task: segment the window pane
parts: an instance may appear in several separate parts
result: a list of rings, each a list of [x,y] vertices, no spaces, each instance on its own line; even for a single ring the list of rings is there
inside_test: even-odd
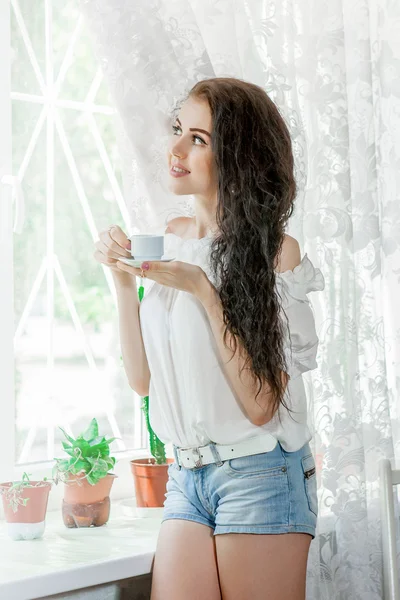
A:
[[[96,416],[103,432],[121,438],[114,446],[115,450],[142,447],[140,428],[134,421],[140,401],[129,387],[120,359],[117,312],[110,285],[101,266],[93,259],[94,243],[98,231],[116,223],[126,230],[117,199],[121,202],[121,175],[116,143],[116,124],[111,103],[84,24],[81,20],[77,0],[52,2],[52,15],[45,13],[44,2],[19,1],[20,14],[12,12],[12,44],[14,60],[12,64],[13,168],[20,176],[25,197],[26,215],[22,235],[14,235],[15,313],[16,441],[18,462],[32,462],[51,459],[61,452],[58,424],[77,434]],[[62,75],[56,96],[41,89],[38,78],[46,76],[45,18],[51,19],[54,82]],[[64,64],[65,55],[72,50],[67,70]],[[84,103],[89,93],[93,112]]]

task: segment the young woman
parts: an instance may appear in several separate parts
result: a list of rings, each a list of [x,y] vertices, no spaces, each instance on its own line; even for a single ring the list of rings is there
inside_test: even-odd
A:
[[[291,141],[284,120],[265,92],[258,86],[231,78],[213,78],[197,83],[182,104],[173,127],[168,153],[170,188],[177,195],[194,195],[196,217],[171,219],[165,232],[166,254],[177,257],[175,261],[145,263],[138,270],[118,261],[121,256],[129,256],[127,236],[116,225],[101,233],[96,246],[95,259],[111,267],[117,287],[123,360],[130,385],[141,396],[149,395],[151,424],[162,441],[173,443],[175,461],[170,467],[163,518],[153,569],[152,600],[302,600],[305,596],[306,568],[310,542],[315,535],[317,508],[315,464],[309,443],[303,373],[316,367],[317,338],[312,310],[307,293],[324,288],[324,277],[305,254],[302,260],[298,242],[284,232],[296,197]],[[137,301],[136,276],[141,274],[153,281],[140,306]]]

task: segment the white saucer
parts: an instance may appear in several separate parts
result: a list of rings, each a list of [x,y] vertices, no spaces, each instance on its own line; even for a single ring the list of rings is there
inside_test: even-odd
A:
[[[135,268],[140,268],[144,261],[145,262],[170,262],[176,259],[173,257],[171,258],[163,258],[159,259],[156,261],[153,259],[140,259],[140,260],[132,258],[121,258],[117,260],[119,260],[124,263],[130,266],[137,267]]]

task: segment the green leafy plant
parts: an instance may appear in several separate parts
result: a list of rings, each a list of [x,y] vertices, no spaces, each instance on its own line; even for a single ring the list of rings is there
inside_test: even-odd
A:
[[[165,464],[167,463],[164,443],[162,442],[154,432],[151,426],[149,418],[149,396],[143,397],[143,403],[141,407],[144,413],[148,432],[149,436],[150,447],[150,451],[155,460],[156,464]]]
[[[26,506],[29,500],[29,497],[25,498],[22,497],[23,490],[26,488],[38,487],[43,483],[41,482],[47,481],[47,477],[45,477],[41,480],[37,482],[33,485],[29,478],[29,474],[24,471],[21,481],[14,482],[9,486],[0,486],[0,494],[4,496],[15,514],[20,506]]]
[[[53,468],[53,478],[56,485],[59,481],[68,482],[71,476],[81,475],[78,479],[87,479],[89,484],[94,485],[108,474],[112,469],[116,463],[116,459],[110,455],[110,445],[116,438],[115,437],[107,439],[103,436],[99,436],[97,419],[93,418],[88,428],[84,431],[75,439],[68,435],[63,428],[59,427],[66,438],[62,443],[64,450],[69,457],[68,459],[63,459],[55,458],[56,463]]]

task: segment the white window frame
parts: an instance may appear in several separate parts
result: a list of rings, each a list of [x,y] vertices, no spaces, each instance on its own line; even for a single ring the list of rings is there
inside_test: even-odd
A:
[[[0,2],[0,100],[0,277],[2,292],[0,296],[0,389],[1,407],[0,430],[0,481],[20,480],[24,471],[28,471],[34,478],[51,477],[52,460],[16,465],[15,440],[15,393],[14,370],[14,338],[17,324],[14,324],[13,238],[14,232],[14,220],[13,189],[6,182],[10,181],[12,149],[11,99],[29,100],[29,94],[11,93],[11,35],[10,24],[11,10],[19,11],[18,0]],[[147,431],[144,416],[141,410],[142,399],[132,392],[134,401],[135,436],[136,448],[128,451],[114,451],[117,461],[114,472],[119,476],[113,487],[113,497],[134,497],[133,479],[130,470],[129,460],[138,457],[150,456]],[[93,100],[102,75],[97,72],[87,99],[84,103],[63,100],[52,97],[52,92],[45,92],[49,95],[35,96],[33,101],[48,105],[52,103],[88,111],[95,110]],[[128,224],[129,220],[124,201],[107,159],[100,135],[93,120],[93,134],[124,219]],[[51,115],[48,127],[48,143],[53,144],[52,138],[61,122]],[[51,37],[51,0],[45,0],[46,35]],[[58,486],[56,493],[50,494],[49,509],[56,508],[61,501],[62,486]],[[79,176],[76,171],[72,175],[79,194],[85,202],[85,193],[80,183]],[[116,301],[115,288],[108,269],[104,266],[104,273],[110,286],[110,291]],[[52,50],[49,43],[47,49],[47,77],[52,76],[51,54]],[[54,194],[51,177],[47,184],[47,196]],[[172,447],[167,447],[167,456],[172,455]],[[70,163],[72,172],[74,165]],[[1,183],[5,175],[5,183]]]
[[[0,428],[0,460],[1,476],[6,479],[13,476],[15,460],[15,434],[14,429],[15,415],[14,398],[15,394],[14,377],[14,359],[13,342],[14,328],[13,309],[13,226],[12,190],[10,186],[3,183],[4,177],[11,176],[11,86],[10,67],[11,51],[10,28],[10,7],[9,2],[0,2],[0,42],[1,46],[0,77],[0,210],[0,278],[2,285],[0,312],[0,382],[1,411]]]

